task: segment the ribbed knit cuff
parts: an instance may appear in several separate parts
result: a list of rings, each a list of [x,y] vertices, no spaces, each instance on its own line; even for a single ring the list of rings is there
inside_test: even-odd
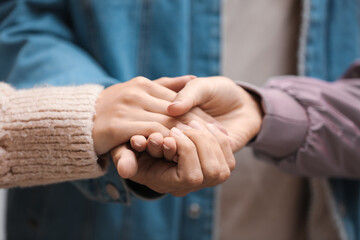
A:
[[[87,85],[76,87],[49,87],[15,91],[8,84],[0,83],[0,187],[30,186],[46,184],[78,179],[93,178],[103,175],[105,171],[104,166],[100,164],[94,150],[92,135],[93,119],[95,112],[95,102],[103,87],[96,85]]]

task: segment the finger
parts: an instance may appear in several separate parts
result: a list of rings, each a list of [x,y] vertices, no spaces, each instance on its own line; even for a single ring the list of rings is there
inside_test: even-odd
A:
[[[135,176],[131,180],[147,186],[155,191],[161,193],[165,193],[175,191],[180,188],[184,188],[181,183],[177,174],[177,165],[172,162],[168,161],[162,161],[161,159],[157,159],[150,156],[144,152],[139,156],[138,161],[138,166],[139,164],[138,170]]]
[[[168,97],[164,97],[167,98],[168,98],[168,100],[163,100],[165,99],[155,97],[150,95],[146,95],[142,101],[142,105],[144,110],[151,112],[165,114],[167,114],[167,108],[169,105],[171,103]],[[169,90],[171,95],[174,97],[175,94]]]
[[[169,134],[169,129],[163,125],[157,122],[132,122],[127,126],[129,126],[128,130],[124,131],[125,133],[125,135],[131,135],[130,137],[134,135],[143,135],[144,137],[148,137],[151,133],[158,132],[164,136],[168,136]]]
[[[224,155],[227,166],[229,169],[231,171],[235,169],[235,164],[236,164],[235,160],[231,147],[230,141],[228,137],[224,134],[213,124],[211,124],[207,123],[206,126],[207,128],[213,135],[217,140],[222,151],[222,152]]]
[[[149,95],[154,97],[160,99],[168,101],[172,101],[176,95],[176,92],[159,84],[156,83],[156,81],[151,81],[146,84],[142,86],[143,88]]]
[[[204,121],[208,123],[212,123],[213,124],[222,132],[226,135],[229,135],[226,129],[213,117],[207,113],[203,111],[200,107],[195,107],[188,113],[192,113],[199,117]]]
[[[147,141],[145,137],[141,135],[136,135],[131,137],[130,142],[131,147],[138,152],[142,152],[146,149],[147,145]]]
[[[176,92],[180,91],[186,84],[188,82],[191,80],[196,78],[196,76],[192,75],[186,75],[184,76],[177,77],[171,78],[165,77],[155,80],[154,82],[172,90]]]
[[[167,109],[169,114],[172,116],[178,116],[183,114],[187,112],[194,107],[206,102],[210,96],[212,90],[210,89],[212,85],[207,85],[203,78],[198,78],[188,82],[182,90],[180,90]]]
[[[178,160],[174,159],[176,152],[176,142],[174,138],[170,137],[165,137],[163,143],[163,150],[164,158],[170,161],[172,161],[176,162]]]
[[[151,133],[158,132],[162,134],[164,136],[169,136],[169,129],[161,124],[157,122],[139,122],[125,121],[123,122],[116,123],[120,125],[125,124],[126,124],[127,128],[119,127],[114,127],[110,128],[115,130],[111,132],[110,133],[110,137],[112,144],[111,148],[123,143],[129,141],[132,136],[137,135],[143,135],[144,137],[148,137]]]
[[[210,123],[215,123],[217,122],[215,118],[214,118],[210,115],[205,112],[199,107],[194,107],[194,109],[193,107],[189,113],[193,114],[199,117],[205,121],[205,122]]]
[[[165,100],[170,101],[175,97],[176,93],[170,89],[158,84],[154,81],[152,81],[146,78],[139,76],[127,82],[133,84],[138,87],[140,91],[144,91],[148,94],[156,98],[162,99]]]
[[[200,162],[202,171],[204,176],[204,185],[209,186],[213,186],[218,184],[222,181],[221,176],[223,164],[226,163],[223,154],[217,141],[213,135],[202,125],[196,121],[192,121],[188,125],[194,129],[184,131],[184,134],[190,138],[196,147]]]
[[[174,118],[177,120],[182,123],[187,124],[192,121],[195,120],[197,121],[205,124],[206,122],[205,120],[196,114],[195,114],[191,111],[183,115],[176,117]]]
[[[177,166],[177,175],[180,184],[179,187],[186,188],[198,186],[202,184],[203,180],[203,176],[202,172],[201,167],[195,145],[182,131],[175,127],[171,129],[171,135],[176,141],[178,161]]]
[[[144,111],[140,113],[138,113],[134,112],[131,117],[129,116],[127,120],[132,122],[145,123],[156,123],[160,124],[165,127],[165,128],[170,129],[175,126],[181,121],[176,118],[172,117],[160,113],[156,113]],[[194,118],[194,119],[198,120],[199,118],[198,117]],[[128,129],[130,131],[135,129]],[[142,135],[144,134],[140,134],[138,135]],[[149,135],[145,136],[148,137]]]
[[[206,113],[201,109],[199,107],[195,107],[189,112],[183,115],[176,118],[177,119],[181,122],[187,124],[191,121],[194,120],[195,120],[203,124],[207,123],[211,123],[215,125],[221,132],[228,136],[229,135],[226,129],[214,118]]]
[[[120,146],[115,148],[111,151],[111,156],[119,174],[122,178],[130,178],[137,174],[136,173],[138,168],[137,160],[134,152],[130,150],[126,143]]]
[[[153,96],[148,95],[143,97],[142,101],[142,105],[143,109],[151,113],[156,113],[166,115],[168,115],[168,110],[167,112],[168,107],[171,102],[169,101],[153,97]],[[202,121],[210,123],[216,123],[217,121],[211,116],[198,107],[195,107],[185,115],[181,116],[181,118],[186,119],[191,119],[188,122],[192,120]]]
[[[180,122],[188,124],[190,121],[195,120],[199,122],[204,124],[207,123],[211,123],[215,125],[218,129],[226,135],[229,135],[226,129],[214,118],[205,112],[200,108],[199,107],[195,107],[185,114],[178,117],[175,119],[178,119]]]
[[[163,135],[159,133],[152,133],[149,137],[147,141],[147,151],[151,157],[160,158],[163,156]]]

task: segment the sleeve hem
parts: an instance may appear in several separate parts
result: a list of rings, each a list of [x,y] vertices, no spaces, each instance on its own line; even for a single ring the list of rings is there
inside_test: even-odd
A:
[[[259,96],[262,104],[264,115],[261,128],[257,136],[249,145],[255,149],[266,153],[272,156],[279,158],[286,156],[296,151],[304,141],[309,127],[309,121],[305,109],[293,98],[286,93],[278,89],[272,88],[259,88],[246,83],[238,82],[238,85],[245,88],[248,91]]]
[[[26,90],[8,91],[7,86],[0,85],[1,90],[7,92],[1,100],[1,110],[0,124],[1,134],[0,157],[0,186],[6,188],[20,186],[28,186],[48,184],[78,179],[95,178],[105,174],[106,164],[101,164],[96,155],[94,149],[92,135],[93,118],[95,113],[95,103],[103,87],[98,85],[85,85],[77,87],[55,87],[37,88]]]

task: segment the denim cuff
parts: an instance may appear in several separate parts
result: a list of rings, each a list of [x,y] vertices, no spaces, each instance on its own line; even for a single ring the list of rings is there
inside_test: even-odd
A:
[[[139,184],[128,179],[124,179],[120,177],[114,164],[111,156],[112,155],[108,154],[104,156],[109,163],[109,166],[105,175],[99,178],[93,179],[73,181],[73,185],[88,198],[97,201],[105,203],[114,203],[131,204],[131,197],[135,197],[140,198],[146,200],[153,200],[158,199],[166,195],[164,194],[158,193],[152,190],[144,185]]]
[[[124,180],[118,174],[115,166],[109,153],[103,156],[109,162],[109,166],[105,175],[101,177],[94,179],[81,180],[73,181],[72,184],[89,199],[101,202],[108,203],[117,203],[130,204],[130,195]]]

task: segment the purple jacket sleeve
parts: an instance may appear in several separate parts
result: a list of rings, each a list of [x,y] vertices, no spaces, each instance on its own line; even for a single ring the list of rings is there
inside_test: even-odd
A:
[[[258,89],[247,86],[243,87],[256,92],[260,95],[265,112],[262,127],[256,139],[248,145],[253,147],[259,157],[274,163],[286,171],[297,174],[311,176],[331,176],[360,178],[360,78],[345,78],[332,83],[325,82],[317,79],[301,77],[286,76],[271,79],[265,88]],[[348,76],[354,76],[353,72],[349,71]]]

